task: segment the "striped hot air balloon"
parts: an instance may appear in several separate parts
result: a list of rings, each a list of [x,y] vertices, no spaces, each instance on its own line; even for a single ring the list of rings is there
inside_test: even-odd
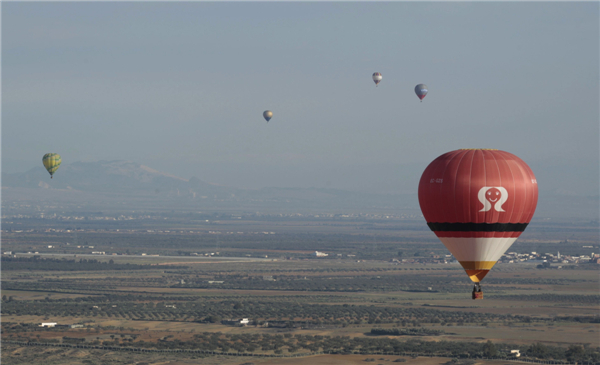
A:
[[[53,175],[57,170],[61,164],[61,156],[55,153],[48,153],[43,156],[43,157],[42,161],[44,166],[51,176],[53,179]]]
[[[372,78],[377,87],[380,82],[381,82],[382,78],[382,74],[378,72],[374,72],[376,73],[373,73]]]
[[[460,263],[480,293],[479,283],[524,230],[532,219],[538,201],[538,188],[536,178],[527,164],[516,156],[505,151],[482,149],[462,149],[443,154],[430,163],[423,173],[419,184],[418,195],[421,209],[429,227]],[[477,297],[474,289],[473,298]]]

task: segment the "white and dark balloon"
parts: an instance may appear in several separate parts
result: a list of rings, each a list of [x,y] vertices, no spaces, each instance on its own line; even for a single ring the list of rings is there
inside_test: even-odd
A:
[[[380,82],[381,82],[382,78],[382,74],[378,72],[374,72],[376,73],[373,73],[372,78],[377,87]]]
[[[422,101],[425,96],[427,95],[428,91],[428,89],[426,85],[424,84],[419,84],[415,86],[415,92],[416,94],[419,98]]]
[[[263,112],[263,116],[268,123],[273,116],[273,113],[269,110],[267,110]]]

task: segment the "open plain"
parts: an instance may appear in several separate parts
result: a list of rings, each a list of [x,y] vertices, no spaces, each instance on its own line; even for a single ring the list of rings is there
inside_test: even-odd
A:
[[[133,222],[106,230],[89,224],[85,227],[48,220],[12,220],[10,229],[3,233],[3,251],[12,251],[2,257],[2,361],[8,364],[30,363],[46,358],[61,364],[102,363],[240,364],[245,363],[337,364],[391,362],[401,357],[412,364],[441,364],[457,358],[483,362],[510,361],[510,350],[519,350],[523,358],[572,362],[575,358],[572,352],[579,348],[589,362],[598,357],[599,323],[598,264],[580,260],[543,266],[539,261],[499,262],[483,282],[485,300],[471,300],[469,279],[440,243],[415,219],[330,218],[259,220],[222,217],[200,227],[196,223],[174,219]],[[599,247],[593,232],[584,225],[573,227],[558,223],[562,230],[577,230],[579,239],[561,242],[549,239],[553,226],[543,222],[510,249],[521,254],[558,248],[563,258],[582,256]],[[122,350],[127,348],[153,351],[196,350],[200,353],[132,353]],[[32,342],[48,344],[41,350],[16,343]],[[314,257],[314,251],[324,252],[328,256]],[[42,323],[56,323],[55,327],[40,327]],[[84,356],[85,351],[99,355]]]

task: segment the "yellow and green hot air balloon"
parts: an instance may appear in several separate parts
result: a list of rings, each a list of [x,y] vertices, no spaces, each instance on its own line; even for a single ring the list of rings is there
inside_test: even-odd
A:
[[[53,174],[54,174],[61,164],[61,156],[55,153],[48,153],[43,156],[43,161],[42,159],[43,164],[46,169],[50,174],[52,179]]]

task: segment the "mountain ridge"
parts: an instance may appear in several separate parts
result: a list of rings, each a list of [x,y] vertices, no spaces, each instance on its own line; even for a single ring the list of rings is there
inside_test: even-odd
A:
[[[26,190],[30,191],[29,196],[40,196],[41,191],[47,191],[41,196],[54,197],[53,201],[71,200],[78,196],[83,199],[83,195],[79,194],[68,196],[69,192],[86,193],[89,201],[107,200],[109,196],[123,200],[132,201],[139,205],[170,206],[199,205],[230,208],[237,207],[241,209],[272,207],[285,208],[301,207],[343,209],[354,209],[358,207],[389,206],[391,201],[396,208],[401,196],[364,193],[327,188],[291,188],[269,187],[253,190],[224,186],[206,182],[196,177],[186,179],[159,171],[135,162],[123,160],[103,161],[92,162],[76,162],[61,166],[52,180],[43,167],[35,167],[23,173],[2,174],[2,187],[4,193],[9,193],[8,189],[12,189],[13,197],[17,197],[21,201],[27,198]],[[409,197],[411,208],[419,209],[413,196]]]
[[[2,174],[2,186],[7,187],[59,189],[90,191],[105,191],[109,192],[139,190],[151,190],[169,188],[204,187],[225,188],[219,185],[205,182],[195,177],[188,179],[159,171],[142,164],[125,160],[103,160],[92,162],[83,162],[79,161],[64,165],[59,169],[52,180],[43,167],[36,167],[22,173]]]
[[[196,177],[184,178],[159,171],[135,162],[123,160],[76,162],[61,166],[52,180],[43,167],[35,167],[23,173],[2,174],[2,196],[3,204],[16,201],[22,202],[60,204],[64,202],[115,207],[122,205],[147,209],[211,209],[248,210],[275,209],[279,211],[293,211],[298,209],[342,212],[349,211],[375,211],[398,212],[421,215],[416,192],[408,194],[389,194],[349,191],[331,188],[303,188],[269,187],[254,190],[224,186],[206,182]],[[576,196],[541,190],[536,217],[545,216],[597,217],[598,196]]]

